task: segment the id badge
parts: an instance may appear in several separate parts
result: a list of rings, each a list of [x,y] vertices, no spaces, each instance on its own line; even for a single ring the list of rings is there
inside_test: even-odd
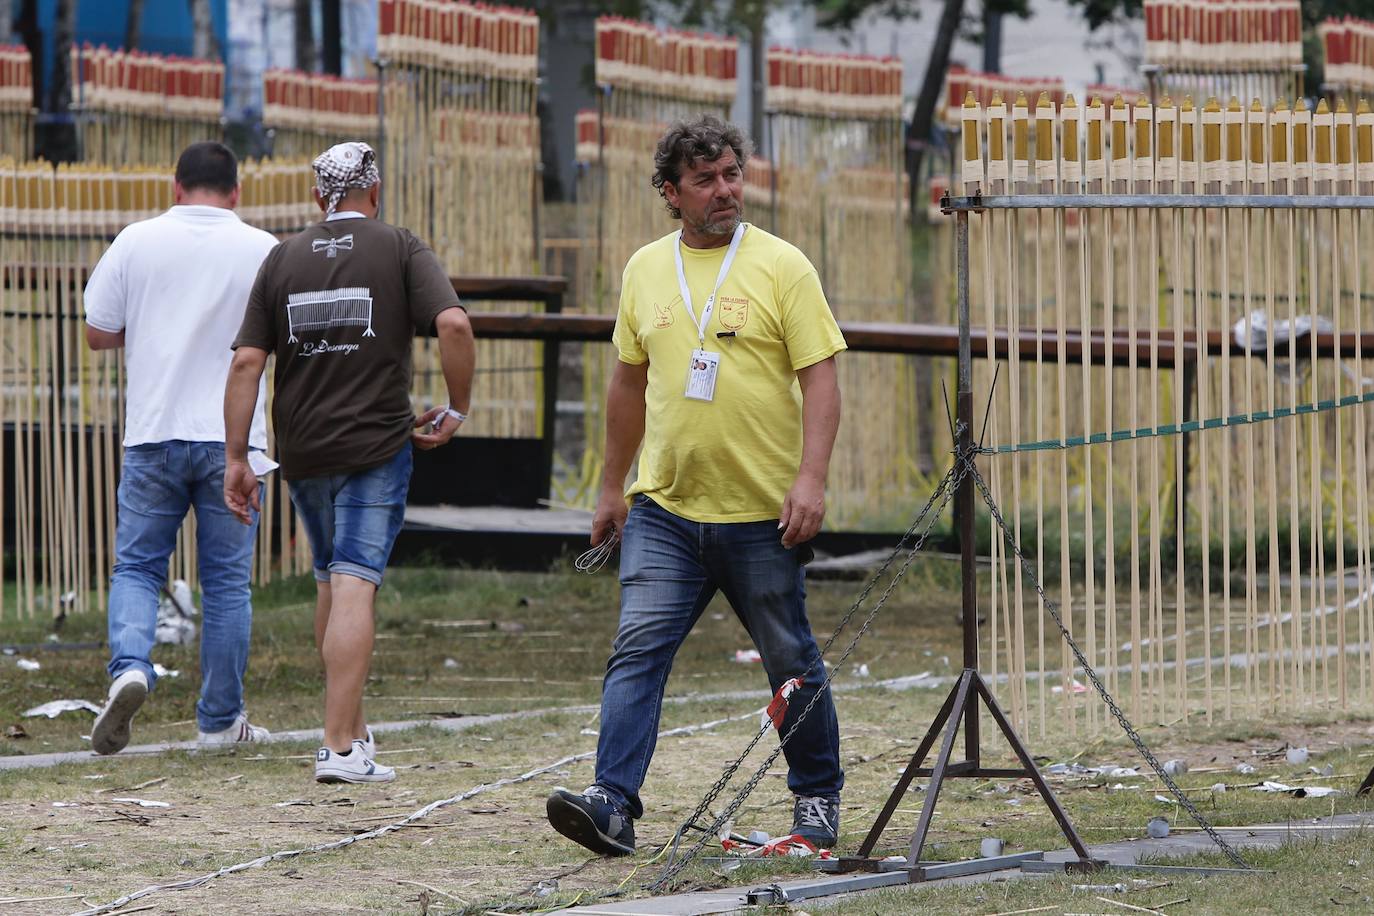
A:
[[[685,396],[690,399],[712,402],[719,366],[720,354],[695,348],[692,353],[686,387]]]

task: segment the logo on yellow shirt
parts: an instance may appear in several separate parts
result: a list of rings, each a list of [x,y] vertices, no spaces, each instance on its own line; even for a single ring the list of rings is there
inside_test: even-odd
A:
[[[749,300],[742,298],[720,297],[720,315],[719,319],[722,326],[731,331],[737,331],[743,328],[748,319],[748,312]]]
[[[654,307],[655,314],[654,327],[658,329],[665,329],[673,325],[673,313],[672,309],[674,304],[679,301],[681,297],[677,297],[667,306],[662,306],[655,302]]]

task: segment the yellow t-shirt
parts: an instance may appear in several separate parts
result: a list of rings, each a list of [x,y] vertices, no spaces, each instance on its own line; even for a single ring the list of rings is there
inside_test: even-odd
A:
[[[669,512],[697,522],[716,523],[775,520],[800,466],[802,439],[801,396],[795,373],[846,348],[845,342],[829,308],[815,269],[798,248],[750,224],[719,294],[701,345],[695,321],[681,302],[673,251],[676,231],[638,250],[626,264],[614,339],[621,361],[635,366],[649,361],[644,440],[636,479],[628,495],[644,493]],[[684,270],[697,319],[714,285],[727,248],[694,249],[682,244]],[[720,356],[713,401],[689,400],[685,395],[692,351],[699,346]]]

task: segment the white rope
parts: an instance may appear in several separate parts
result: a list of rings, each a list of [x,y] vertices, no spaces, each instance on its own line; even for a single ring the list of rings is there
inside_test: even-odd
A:
[[[261,867],[276,861],[343,848],[359,841],[374,839],[401,829],[427,817],[436,811],[487,792],[531,780],[567,765],[595,757],[594,750],[565,757],[517,776],[479,785],[457,795],[430,803],[400,820],[367,832],[353,835],[339,840],[296,849],[281,851],[222,868],[216,871],[181,881],[149,886],[110,902],[78,912],[72,916],[95,916],[122,908],[132,902],[163,891],[192,889],[233,873]],[[740,720],[756,718],[761,710],[752,710],[745,713],[659,732],[659,738],[690,734]]]
[[[613,526],[611,531],[601,542],[577,557],[573,564],[577,571],[589,574],[594,574],[604,567],[614,552],[620,540],[619,534]]]

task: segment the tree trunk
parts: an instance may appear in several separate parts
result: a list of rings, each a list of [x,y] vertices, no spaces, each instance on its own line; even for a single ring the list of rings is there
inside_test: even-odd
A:
[[[54,58],[52,70],[52,83],[49,89],[49,111],[63,115],[69,110],[72,102],[72,89],[70,56],[74,38],[78,4],[78,0],[57,0],[54,18]]]
[[[13,33],[14,13],[11,0],[0,0],[0,44],[9,44]]]
[[[910,182],[910,202],[912,218],[916,218],[923,194],[920,184],[921,167],[925,150],[930,138],[936,107],[942,91],[952,47],[963,10],[963,0],[946,0],[931,51],[926,72],[907,136],[907,165]]]
[[[294,0],[295,33],[294,37],[296,64],[296,69],[313,73],[317,68],[317,58],[313,32],[312,0]]]
[[[757,19],[750,23],[750,133],[756,150],[762,153],[765,149],[764,135],[767,73],[767,51],[764,21],[764,16],[760,15]],[[771,159],[772,153],[771,147],[772,139],[769,136],[767,150]]]
[[[141,27],[145,5],[144,0],[130,0],[126,20],[126,27],[123,47],[125,51],[131,52],[137,50],[141,39]]]
[[[1001,73],[1002,26],[1004,14],[989,8],[991,4],[984,0],[983,21],[983,71],[990,73]]]
[[[321,0],[322,68],[325,73],[342,76],[343,67],[342,52],[342,21],[341,0]]]
[[[214,34],[210,0],[188,0],[192,18],[193,38],[193,47],[192,56],[199,59],[219,58],[217,44]]]

